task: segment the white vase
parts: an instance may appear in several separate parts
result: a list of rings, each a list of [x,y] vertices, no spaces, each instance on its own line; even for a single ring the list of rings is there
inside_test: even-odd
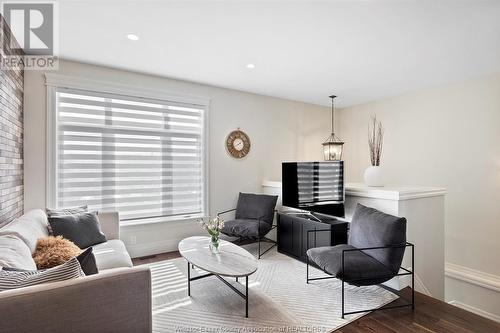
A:
[[[385,177],[382,166],[370,166],[365,170],[364,175],[364,180],[366,185],[374,187],[380,187],[385,185]]]

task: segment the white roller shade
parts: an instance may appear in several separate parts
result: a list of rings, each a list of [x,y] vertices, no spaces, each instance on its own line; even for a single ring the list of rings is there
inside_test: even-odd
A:
[[[120,211],[121,220],[128,220],[167,216],[203,214],[204,200],[204,127],[206,107],[190,104],[63,88],[57,88],[55,101],[57,117],[57,192],[56,197],[59,208],[87,204],[92,209],[106,211]]]

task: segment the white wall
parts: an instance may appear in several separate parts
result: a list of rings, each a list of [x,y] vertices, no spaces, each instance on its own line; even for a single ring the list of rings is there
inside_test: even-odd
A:
[[[61,61],[58,73],[110,82],[129,83],[134,86],[140,86],[164,90],[169,93],[199,96],[211,99],[210,120],[210,210],[213,215],[217,211],[235,207],[238,191],[260,192],[262,181],[266,179],[281,180],[281,162],[287,160],[317,160],[321,158],[321,143],[329,134],[329,108],[187,82],[129,72],[68,61]],[[46,116],[45,118],[46,94],[43,72],[37,71],[25,71],[25,97],[24,106],[25,144],[24,148],[25,162],[25,210],[45,207],[45,160],[46,156],[45,137]],[[202,232],[194,222],[184,222],[163,223],[144,226],[133,226],[122,228],[122,237],[133,255],[142,255],[176,249],[178,240],[187,235]],[[239,127],[249,135],[252,142],[252,150],[245,159],[235,160],[227,155],[224,144],[225,138],[229,132]]]
[[[495,75],[420,91],[339,110],[339,135],[345,142],[346,177],[349,182],[363,181],[362,173],[369,164],[367,140],[367,127],[371,114],[376,114],[385,127],[384,145],[381,161],[391,184],[445,187],[448,191],[445,204],[445,261],[492,275],[500,278],[500,184],[500,75]],[[461,302],[496,315],[500,316],[500,293],[490,290],[478,290],[479,286],[467,282],[452,280],[448,277],[446,281],[446,300]],[[474,297],[481,292],[482,298]]]

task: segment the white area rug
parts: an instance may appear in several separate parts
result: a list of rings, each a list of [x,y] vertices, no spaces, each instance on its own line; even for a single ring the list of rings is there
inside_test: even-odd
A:
[[[304,263],[278,253],[273,249],[259,260],[259,268],[249,279],[249,318],[245,318],[245,301],[215,277],[209,277],[191,282],[191,297],[187,297],[187,262],[182,258],[159,262],[151,265],[153,288],[153,332],[331,332],[359,318],[362,314],[346,316],[346,319],[341,319],[341,282],[336,279],[313,281],[307,285],[305,281],[306,267]],[[357,288],[346,284],[346,311],[350,311],[378,307],[387,304],[398,297],[394,294],[377,286]],[[310,276],[325,276],[321,271],[310,268]],[[244,293],[244,286],[231,279],[230,281]],[[245,246],[251,253],[256,253],[256,248],[252,244]],[[191,274],[205,274],[202,270],[194,269]],[[244,279],[239,280],[244,284]]]

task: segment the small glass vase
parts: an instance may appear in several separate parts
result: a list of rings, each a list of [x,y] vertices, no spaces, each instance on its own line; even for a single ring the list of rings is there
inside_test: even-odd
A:
[[[220,244],[218,235],[212,235],[210,241],[209,247],[211,252],[214,254],[219,254],[220,252],[219,244],[220,246]]]

